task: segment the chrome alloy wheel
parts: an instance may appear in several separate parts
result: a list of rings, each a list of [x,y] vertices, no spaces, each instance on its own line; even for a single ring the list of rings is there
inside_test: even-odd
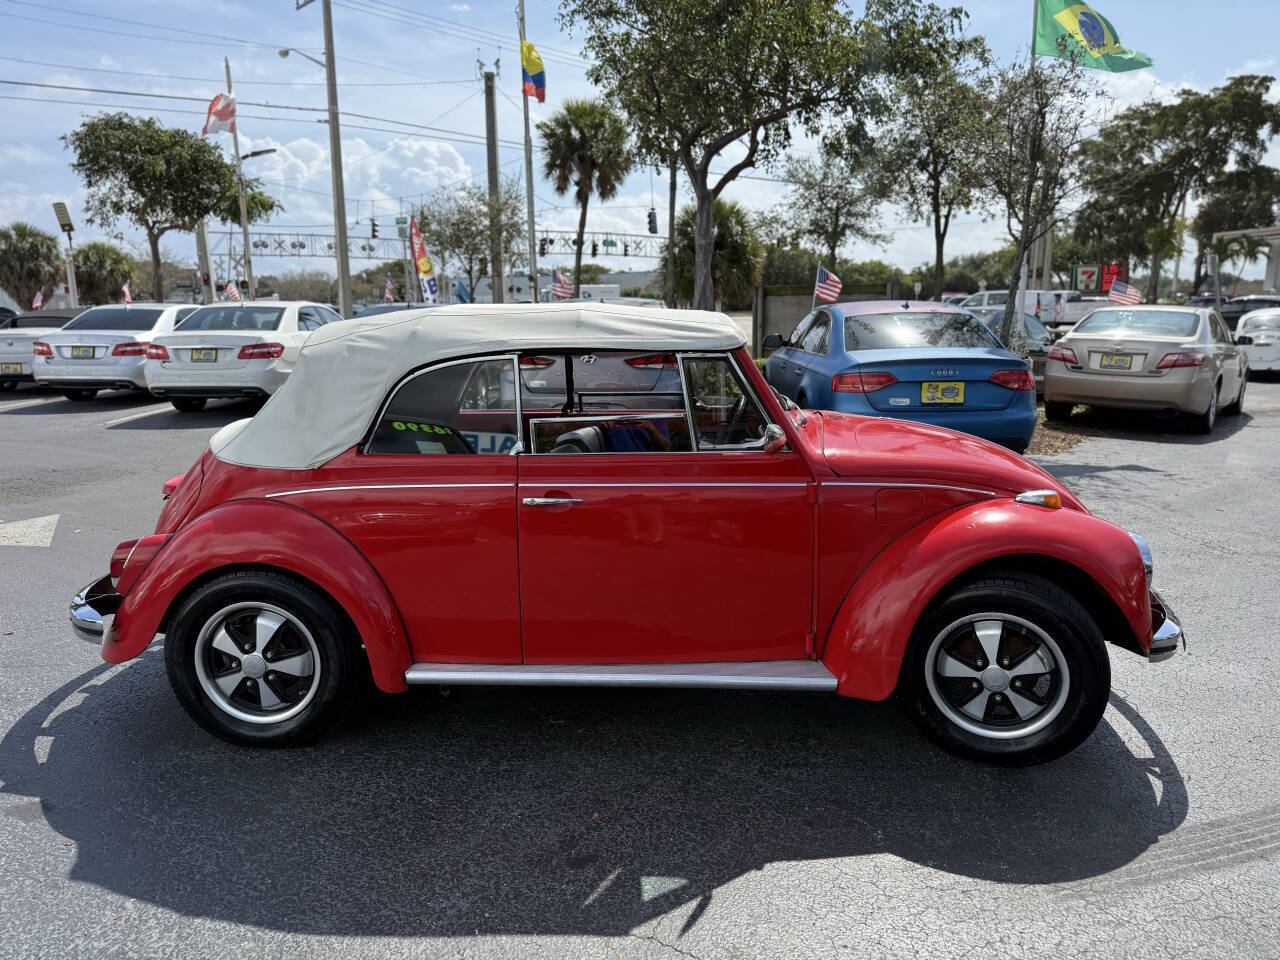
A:
[[[925,683],[935,705],[954,725],[979,736],[995,739],[1014,739],[1031,735],[1047,726],[1062,712],[1070,687],[1070,673],[1061,649],[1049,635],[1030,621],[1005,613],[972,614],[950,624],[933,639],[925,658]]]
[[[298,618],[278,606],[260,602],[241,602],[223,608],[209,618],[199,632],[194,649],[195,668],[200,685],[218,709],[242,721],[258,724],[280,723],[298,714],[311,702],[320,684],[320,651],[312,635]]]

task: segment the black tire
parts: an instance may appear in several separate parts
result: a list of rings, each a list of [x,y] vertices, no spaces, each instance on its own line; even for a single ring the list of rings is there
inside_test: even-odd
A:
[[[1070,418],[1074,405],[1066,402],[1054,402],[1046,401],[1044,405],[1045,415],[1047,421],[1056,422],[1062,422],[1066,421]]]
[[[0,392],[7,392],[16,390],[18,385],[18,381],[0,381]]]
[[[185,413],[193,413],[202,411],[205,407],[207,402],[207,398],[171,398],[171,404],[177,411]]]
[[[1221,382],[1215,385],[1209,405],[1204,413],[1192,416],[1191,421],[1194,431],[1205,436],[1212,433],[1216,424],[1220,398]]]
[[[61,391],[68,400],[79,402],[92,401],[97,395],[98,389],[85,388],[83,389],[65,389]]]
[[[232,743],[253,746],[290,746],[314,740],[338,721],[361,688],[361,670],[357,658],[358,642],[336,604],[313,586],[292,577],[269,571],[242,571],[222,575],[195,590],[175,613],[165,638],[165,663],[171,686],[185,710],[204,730]],[[313,642],[314,681],[306,694],[285,700],[279,712],[288,713],[305,701],[305,706],[278,722],[268,720],[253,722],[231,715],[227,707],[253,713],[252,707],[230,697],[216,700],[204,686],[196,662],[202,631],[218,621],[223,610],[240,605],[268,605],[299,621]],[[308,653],[305,636],[295,631],[292,637],[276,634],[268,643],[302,641],[297,648]],[[275,680],[268,663],[267,672],[252,684]],[[279,682],[271,683],[272,696],[286,690]],[[250,679],[249,655],[245,655],[243,675]],[[231,692],[243,695],[245,688],[238,686]],[[265,645],[253,648],[254,654],[265,649]]]
[[[1230,405],[1223,409],[1222,414],[1233,416],[1239,416],[1243,411],[1243,407],[1248,379],[1242,376],[1238,393],[1236,399]]]
[[[903,664],[898,690],[903,707],[924,733],[948,751],[970,759],[1008,766],[1031,765],[1057,759],[1082,743],[1100,722],[1110,694],[1110,664],[1102,634],[1093,618],[1071,594],[1042,577],[1010,573],[991,575],[959,587],[931,607],[918,624]],[[1038,677],[1034,687],[1044,684],[1046,705],[1024,724],[1019,720],[969,721],[970,726],[991,730],[993,737],[963,727],[949,716],[939,702],[947,699],[935,668],[949,637],[962,639],[963,621],[970,616],[982,623],[991,618],[979,615],[998,615],[1012,618],[999,642],[1001,665],[1006,665],[1006,650],[1013,661],[1012,673],[1033,654],[1020,656],[1013,646],[1032,634],[1014,621],[1029,623],[1049,637],[1057,652],[1042,645],[1056,664],[1059,658],[1066,669]],[[988,708],[1012,712],[1010,674],[1005,675],[1005,686],[989,687],[986,681],[956,679],[961,686],[972,682],[980,694],[1000,702],[1002,696],[989,690],[1007,690],[1003,701]],[[947,709],[964,720],[963,711],[952,704]],[[1028,728],[1026,736],[1015,735],[1020,725]],[[989,664],[983,678],[998,665]]]

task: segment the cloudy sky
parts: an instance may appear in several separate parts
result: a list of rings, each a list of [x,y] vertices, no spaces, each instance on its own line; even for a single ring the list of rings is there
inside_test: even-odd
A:
[[[219,0],[120,0],[110,5],[82,0],[0,0],[0,206],[0,224],[23,218],[53,231],[52,200],[67,200],[78,226],[77,242],[103,234],[83,223],[80,188],[59,137],[95,113],[119,108],[199,131],[207,99],[223,88],[223,56],[229,58],[240,109],[241,152],[274,147],[277,153],[246,161],[246,172],[258,177],[286,209],[266,229],[328,233],[333,223],[327,133],[318,119],[325,104],[324,71],[296,54],[282,60],[277,51],[287,45],[318,56],[322,46],[319,2],[296,11],[293,0],[230,2]],[[476,61],[501,66],[497,115],[502,172],[522,174],[520,70],[513,0],[417,3],[412,0],[333,0],[340,106],[346,115],[342,122],[347,219],[355,236],[367,234],[369,217],[377,217],[383,235],[394,233],[394,216],[428,192],[485,177],[483,94]],[[1274,38],[1280,22],[1274,0],[1234,0],[1216,5],[1208,22],[1203,4],[1189,0],[1105,0],[1098,4],[1126,43],[1153,56],[1155,69],[1102,78],[1117,107],[1153,96],[1168,97],[1181,85],[1207,89],[1234,73],[1280,71]],[[557,29],[555,2],[527,0],[528,32],[546,58],[548,102],[532,105],[533,121],[547,117],[564,98],[589,94],[577,40]],[[591,208],[588,229],[644,233],[652,189],[665,233],[665,181],[641,169],[613,201]],[[984,34],[997,57],[1012,58],[1030,42],[1031,0],[966,2],[973,32]],[[893,240],[885,247],[856,244],[847,253],[911,267],[932,259],[931,231],[886,204],[882,224]],[[954,225],[948,254],[988,249],[1004,241],[1000,224],[969,213]],[[577,211],[539,176],[534,190],[540,229],[576,228]],[[732,185],[725,195],[753,207],[770,207],[786,197],[786,185],[757,180]],[[163,246],[180,260],[195,261],[191,237],[169,234]],[[280,272],[322,262],[274,259],[255,263],[257,273]],[[649,269],[652,260],[596,258],[620,268]],[[1269,160],[1280,165],[1280,144],[1273,144]],[[230,135],[217,136],[229,155]],[[122,91],[165,95],[133,98]],[[91,87],[98,93],[60,88]]]

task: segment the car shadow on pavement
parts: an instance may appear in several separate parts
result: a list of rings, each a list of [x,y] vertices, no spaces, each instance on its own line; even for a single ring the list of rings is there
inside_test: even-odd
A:
[[[289,750],[243,750],[209,737],[186,718],[167,689],[159,650],[124,668],[97,667],[56,690],[18,719],[0,744],[0,814],[44,821],[76,848],[72,879],[178,912],[293,932],[361,935],[622,934],[673,910],[690,930],[722,885],[778,862],[891,855],[938,871],[987,881],[1047,885],[1096,877],[1128,864],[1187,816],[1186,788],[1175,763],[1134,706],[1113,695],[1107,718],[1086,745],[1051,765],[1013,771],[950,758],[917,735],[896,707],[810,695],[767,693],[486,688],[419,689],[400,697],[377,697],[341,730],[311,747]],[[856,906],[859,883],[872,894],[877,864],[845,865],[841,894]],[[805,895],[820,903],[832,895],[824,881]]]
[[[71,401],[56,391],[32,391],[22,396],[22,400],[42,400],[45,402],[8,410],[0,404],[0,412],[13,416],[27,416],[77,414],[126,411],[132,408],[158,403],[157,399],[145,391],[104,391],[90,401]]]
[[[205,409],[195,412],[181,412],[171,407],[157,411],[152,415],[109,426],[108,431],[148,431],[199,428],[217,428],[241,419],[252,418],[263,405],[257,401],[236,400],[232,401],[212,401]]]
[[[1091,437],[1110,436],[1155,440],[1164,443],[1197,445],[1211,443],[1228,438],[1246,427],[1252,419],[1248,409],[1248,396],[1244,412],[1234,415],[1219,414],[1212,434],[1198,434],[1187,418],[1141,411],[1083,408],[1077,407],[1075,412],[1068,420],[1054,423],[1055,429],[1065,432],[1079,432]]]

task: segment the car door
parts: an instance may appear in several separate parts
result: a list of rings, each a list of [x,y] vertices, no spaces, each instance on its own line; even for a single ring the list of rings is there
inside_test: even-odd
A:
[[[680,370],[686,389],[672,401],[633,402],[625,411],[593,407],[590,363],[574,355],[571,375],[578,400],[571,409],[542,401],[542,411],[526,411],[525,451],[518,457],[519,487],[518,524],[520,591],[525,662],[530,663],[621,663],[710,662],[799,659],[809,656],[812,613],[813,516],[809,498],[810,472],[799,455],[791,450],[763,451],[767,417],[736,363],[749,356],[743,353],[683,357]]]
[[[1220,396],[1223,403],[1231,403],[1239,392],[1242,365],[1240,348],[1236,344],[1234,338],[1218,315],[1210,312],[1210,328],[1214,346],[1214,353],[1219,359],[1222,382]]]
[[[811,313],[802,318],[790,334],[785,345],[776,349],[766,361],[766,374],[770,384],[780,392],[793,400],[798,396],[800,381],[805,369],[800,360],[799,346],[815,314]]]
[[[830,341],[832,323],[830,314],[825,309],[817,312],[805,333],[795,355],[797,364],[801,366],[796,400],[802,406],[820,406],[828,393],[830,380],[826,373],[826,362]]]

